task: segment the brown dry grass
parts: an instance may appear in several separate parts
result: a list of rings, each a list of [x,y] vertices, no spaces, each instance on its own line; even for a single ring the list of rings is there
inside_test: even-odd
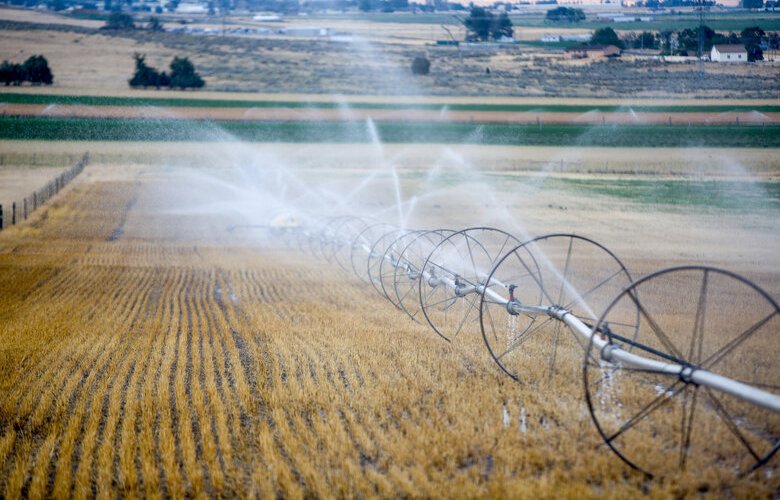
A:
[[[134,69],[133,54],[139,52],[147,55],[147,63],[156,67],[166,68],[173,56],[180,53],[152,43],[134,43],[118,38],[100,34],[88,35],[77,33],[50,31],[3,31],[0,37],[0,59],[22,62],[28,57],[35,54],[45,54],[55,78],[55,84],[47,90],[59,92],[63,89],[77,89],[75,93],[84,93],[93,88],[114,89],[125,89]],[[13,91],[31,91],[14,88]],[[196,65],[199,59],[193,58]]]
[[[47,11],[15,8],[3,5],[0,9],[0,19],[9,21],[39,23],[60,24],[83,27],[94,28],[98,28],[104,24],[104,21],[94,20],[76,19]]]

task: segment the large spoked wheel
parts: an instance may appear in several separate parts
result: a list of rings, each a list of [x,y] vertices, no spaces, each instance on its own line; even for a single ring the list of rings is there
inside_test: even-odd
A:
[[[456,232],[444,239],[431,253],[424,264],[419,282],[419,302],[425,318],[436,333],[448,341],[452,341],[465,331],[474,330],[478,333],[479,323],[479,308],[481,292],[496,262],[506,251],[519,243],[515,237],[504,231],[492,228],[471,228]]]
[[[780,397],[780,338],[779,306],[768,294],[749,281],[733,273],[709,267],[696,266],[667,269],[652,274],[627,287],[606,309],[596,325],[597,334],[592,337],[588,347],[583,372],[588,407],[599,432],[607,445],[627,464],[650,475],[666,475],[684,469],[697,472],[717,469],[731,473],[747,473],[767,463],[780,447],[780,414],[731,394],[706,386],[691,371],[705,370]],[[612,356],[603,354],[614,345],[647,359],[685,367],[668,375],[630,367],[628,362],[609,362]],[[632,320],[621,311],[631,307],[639,308],[642,323],[636,333],[623,324]],[[597,338],[612,344],[599,348]]]
[[[403,251],[411,241],[418,239],[426,231],[403,231],[398,233],[399,237],[388,246],[379,265],[379,283],[382,295],[390,302],[401,310],[401,306],[394,292],[394,284],[395,278],[399,275],[399,271],[408,268],[409,263],[404,260],[402,256]]]
[[[319,245],[319,247],[314,249],[315,253],[323,258],[328,262],[333,262],[334,256],[334,245],[336,241],[335,235],[338,228],[346,221],[352,218],[351,216],[335,216],[329,218],[323,226],[319,230],[313,246]]]
[[[386,271],[395,265],[395,260],[397,257],[390,247],[401,237],[409,232],[405,230],[393,229],[379,237],[372,246],[367,259],[366,266],[366,272],[373,287],[380,295],[385,296],[382,286],[382,270]],[[383,267],[383,263],[387,257],[394,260]]]
[[[352,248],[352,244],[355,238],[372,223],[365,219],[356,217],[350,217],[342,221],[342,223],[333,231],[333,242],[331,246],[332,252],[332,261],[334,261],[344,270],[348,272],[352,272],[352,263],[351,258]]]
[[[367,262],[371,254],[372,249],[377,241],[379,239],[388,232],[396,230],[395,226],[385,223],[376,223],[367,226],[354,237],[351,244],[350,257],[351,267],[356,276],[363,281],[367,283],[371,283],[371,279],[367,272]]]
[[[563,381],[576,381],[583,349],[587,346],[587,340],[570,331],[564,323],[543,312],[521,312],[517,314],[507,308],[507,301],[515,301],[522,305],[542,308],[561,307],[591,326],[596,322],[598,312],[602,311],[619,292],[632,281],[626,267],[613,253],[593,240],[572,234],[552,234],[530,240],[508,251],[496,265],[490,276],[490,284],[482,299],[480,307],[480,325],[484,340],[493,359],[512,378],[527,384],[537,385],[552,379],[554,374],[561,373]],[[636,331],[638,323],[638,313],[635,306],[626,311],[625,325],[627,329]],[[571,383],[571,390],[578,391],[576,385]]]
[[[419,290],[419,282],[422,270],[428,257],[438,245],[455,231],[442,229],[420,232],[402,249],[399,260],[403,265],[395,267],[395,274],[393,278],[393,293],[400,308],[409,315],[412,320],[419,323],[422,317]]]

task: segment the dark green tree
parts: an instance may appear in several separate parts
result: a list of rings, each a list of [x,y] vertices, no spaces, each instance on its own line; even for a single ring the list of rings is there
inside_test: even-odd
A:
[[[429,74],[430,68],[430,62],[427,58],[420,56],[414,58],[411,68],[413,75],[425,75]]]
[[[777,33],[771,33],[769,36],[768,45],[769,49],[775,50],[780,49],[780,38]]]
[[[158,18],[154,16],[152,16],[149,20],[147,25],[147,29],[151,31],[163,31],[163,27]]]
[[[135,29],[135,25],[132,16],[125,13],[116,11],[111,13],[102,29],[119,30],[130,30]]]
[[[672,39],[673,31],[669,30],[662,30],[658,36],[660,43],[661,53],[664,55],[672,55],[673,48],[672,45]]]
[[[496,18],[494,18],[491,28],[491,34],[494,40],[499,40],[504,37],[509,38],[513,38],[513,25],[507,13],[503,12]]]
[[[760,27],[756,26],[744,29],[740,34],[741,41],[744,44],[748,54],[748,61],[752,62],[755,61],[763,60],[763,52],[761,45],[762,40],[766,34]]]
[[[24,71],[21,64],[13,63],[6,60],[0,64],[0,83],[3,83],[7,86],[12,85],[16,86],[21,85],[25,78]]]
[[[659,45],[655,34],[651,32],[644,31],[638,35],[633,39],[631,44],[632,48],[643,49],[657,49]]]
[[[545,18],[546,21],[555,22],[567,22],[572,23],[585,20],[586,17],[584,13],[581,9],[564,7],[562,6],[547,11]]]
[[[466,38],[468,40],[487,41],[490,36],[491,27],[493,23],[493,14],[481,7],[472,7],[470,13],[469,17],[465,19],[464,24],[468,32]]]
[[[180,58],[175,56],[170,65],[171,74],[170,75],[170,87],[183,89],[190,88],[201,88],[206,84],[195,70],[194,66],[187,57]]]
[[[758,26],[754,26],[746,28],[741,31],[740,36],[744,43],[755,42],[760,43],[767,33]]]
[[[699,27],[695,28],[686,28],[678,33],[678,51],[690,54],[697,54],[699,46]],[[705,25],[700,28],[703,29],[703,53],[708,53],[711,49],[717,34],[714,30]]]
[[[154,87],[159,90],[162,87],[170,87],[170,79],[165,72],[160,73],[155,69],[148,66],[145,62],[145,55],[135,53],[133,57],[135,61],[135,71],[132,78],[128,82],[130,86],[134,88],[143,87],[143,88]]]
[[[595,30],[589,42],[594,45],[614,45],[621,49],[625,49],[625,44],[611,27],[606,27]]]
[[[510,18],[505,12],[498,16],[481,7],[472,7],[469,16],[463,22],[467,30],[466,41],[487,41],[490,39],[498,40],[504,37],[512,38],[513,34],[513,26]]]
[[[64,0],[50,0],[46,3],[50,10],[59,11],[66,10],[67,6]]]
[[[743,8],[750,9],[759,9],[763,8],[764,3],[763,0],[742,0],[742,4]]]
[[[47,85],[51,85],[53,82],[53,76],[45,57],[41,55],[34,55],[27,59],[22,66],[22,69],[24,73],[25,80],[30,82],[34,85],[42,84]]]

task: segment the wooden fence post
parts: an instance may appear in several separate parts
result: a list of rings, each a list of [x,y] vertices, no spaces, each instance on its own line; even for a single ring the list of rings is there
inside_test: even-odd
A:
[[[11,221],[12,225],[15,225],[16,223],[16,202],[13,202],[12,205],[12,216]]]
[[[28,205],[27,198],[26,196],[23,200],[23,216],[24,220],[27,220],[28,216]]]

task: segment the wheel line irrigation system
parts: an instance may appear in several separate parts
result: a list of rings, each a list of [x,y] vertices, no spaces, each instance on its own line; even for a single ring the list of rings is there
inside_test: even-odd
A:
[[[478,327],[490,355],[505,373],[520,383],[538,384],[551,379],[562,354],[559,345],[567,332],[583,350],[582,372],[585,398],[592,420],[605,443],[627,464],[651,477],[682,469],[728,464],[738,476],[748,474],[771,461],[780,446],[780,382],[776,361],[779,308],[775,299],[750,281],[732,272],[706,266],[687,266],[664,269],[635,280],[617,256],[593,239],[560,232],[523,241],[504,231],[484,226],[464,229],[406,230],[383,222],[350,216],[321,217],[313,224],[301,225],[289,218],[271,227],[284,241],[357,276],[415,322],[427,324],[446,341],[452,342],[465,332]],[[736,447],[704,457],[696,455],[698,442],[712,446],[716,436],[706,436],[713,420]],[[646,449],[637,450],[637,441],[660,452],[649,458]]]

